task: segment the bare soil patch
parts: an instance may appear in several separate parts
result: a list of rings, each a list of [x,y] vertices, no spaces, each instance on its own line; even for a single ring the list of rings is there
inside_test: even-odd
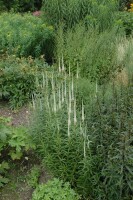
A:
[[[26,125],[24,126],[28,125],[29,121],[29,118],[30,110],[28,105],[24,106],[18,110],[11,110],[9,106],[8,102],[0,101],[0,117],[10,117],[11,119],[11,125],[17,126],[22,125]]]

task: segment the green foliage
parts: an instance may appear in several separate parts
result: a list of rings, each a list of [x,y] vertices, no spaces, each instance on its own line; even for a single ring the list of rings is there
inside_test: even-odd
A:
[[[116,12],[117,14],[118,8],[117,1],[106,1],[106,3],[103,1],[91,1],[91,6],[90,8],[91,12],[86,15],[85,20],[85,24],[86,24],[88,28],[93,27],[97,29],[100,32],[104,31],[113,27],[114,25],[114,21],[116,17]]]
[[[38,185],[38,183],[40,175],[40,170],[39,166],[36,166],[32,167],[32,168],[29,174],[28,173],[27,181],[29,186],[33,188],[36,188]]]
[[[119,4],[120,10],[124,10],[126,6],[127,7],[130,3],[130,0],[119,0]]]
[[[44,0],[43,2],[44,4],[43,9],[48,22],[55,26],[61,24],[59,23],[64,23],[66,27],[71,27],[83,20],[84,20],[86,16],[90,16],[92,18],[97,21],[97,24],[102,32],[104,26],[104,28],[110,27],[111,24],[114,17],[114,12],[119,9],[118,8],[117,1],[111,0],[112,1],[107,0],[106,2],[102,0],[98,1],[90,0]],[[104,19],[104,24],[103,22]]]
[[[133,12],[122,11],[124,12],[119,12],[117,17],[118,19],[117,23],[119,23],[122,29],[124,29],[125,32],[127,36],[128,36],[132,35],[133,31]]]
[[[40,90],[37,87],[36,81],[36,77],[40,75],[42,70],[46,69],[46,65],[43,58],[39,59],[34,59],[31,57],[25,58],[21,58],[15,57],[15,55],[11,56],[5,56],[1,59],[0,68],[0,74],[1,72],[0,81],[1,85],[0,92],[0,98],[9,100],[10,104],[10,105],[12,109],[21,107],[25,103],[31,98],[33,94],[37,89]]]
[[[118,67],[117,60],[118,54],[117,50],[119,42],[121,37],[120,34],[117,34],[116,28],[115,28],[111,30],[107,30],[99,34],[99,33],[96,29],[92,29],[86,30],[85,26],[81,24],[75,27],[75,29],[70,29],[66,32],[64,32],[62,27],[59,28],[58,33],[56,39],[57,43],[56,48],[56,56],[57,60],[63,56],[65,64],[67,71],[69,70],[69,64],[73,73],[76,73],[77,69],[77,65],[78,66],[80,74],[83,76],[89,77],[94,81],[97,79],[100,83],[104,80],[108,80],[112,72],[113,73]]]
[[[132,128],[133,109],[132,100],[133,102],[132,78],[126,85],[121,85],[116,86],[113,84],[100,86],[96,83],[95,87],[92,85],[90,92],[86,90],[87,91],[83,93],[77,89],[83,89],[77,85],[73,88],[77,88],[76,97],[69,102],[71,90],[71,83],[68,83],[69,89],[69,93],[60,109],[58,106],[60,105],[59,95],[62,95],[62,90],[58,93],[58,89],[62,83],[57,83],[58,80],[52,79],[52,83],[57,87],[52,89],[51,90],[51,85],[47,86],[47,90],[45,90],[46,98],[42,98],[37,101],[39,106],[35,105],[36,111],[32,125],[31,130],[32,137],[37,147],[36,152],[40,155],[43,160],[43,162],[54,175],[65,181],[68,181],[82,195],[87,198],[98,200],[99,199],[122,200],[126,199],[131,200],[133,188],[132,183],[133,164],[132,159],[133,126]],[[76,125],[74,122],[74,116],[75,98],[78,105],[76,110],[77,118]],[[81,106],[82,96],[86,103],[85,107]],[[83,114],[84,109],[85,111],[85,119],[84,121]],[[58,110],[54,111],[55,106]],[[86,84],[90,84],[86,80]],[[70,111],[70,105],[72,110]],[[54,104],[56,101],[56,106]]]
[[[45,55],[46,60],[50,60],[53,52],[53,28],[44,24],[41,18],[38,18],[29,14],[23,14],[25,15],[9,13],[4,13],[0,15],[0,28],[1,26],[0,33],[0,52],[4,53],[8,52],[9,56],[10,54],[14,54],[18,56],[24,56],[26,57],[31,56],[36,57],[41,55]]]
[[[12,159],[13,160],[20,159],[22,156],[24,151],[27,151],[32,148],[34,149],[35,147],[31,141],[31,139],[28,134],[27,131],[28,130],[24,127],[17,127],[12,130],[12,136],[8,142],[8,143],[11,148],[8,155],[10,155]]]
[[[14,128],[16,127],[11,127],[10,123],[10,119],[6,118],[0,117],[0,187],[1,187],[10,180],[5,176],[7,175],[7,171],[9,168],[10,158],[12,161],[21,159],[24,154],[25,151],[29,151],[28,150],[33,148],[34,149],[35,147],[31,140],[30,136],[28,135],[27,130],[25,127],[20,127]]]
[[[99,179],[103,188],[105,189],[105,192],[108,199],[131,199],[132,193],[132,183],[131,179],[132,173],[132,159],[129,157],[132,153],[132,131],[133,129],[131,123],[133,114],[131,110],[132,110],[132,91],[131,93],[132,84],[128,87],[123,87],[119,90],[115,87],[108,89],[114,93],[110,96],[108,91],[103,97],[98,96],[97,102],[93,110],[93,114],[91,115],[91,119],[92,123],[88,120],[88,129],[95,132],[96,137],[94,142],[95,144],[95,149],[97,153],[99,160],[99,170],[101,167],[101,174],[99,174]],[[93,128],[91,129],[91,125]]]
[[[45,199],[54,200],[52,199],[57,200],[78,200],[79,198],[79,197],[75,192],[72,188],[71,190],[69,183],[63,183],[63,181],[59,181],[61,180],[54,178],[56,179],[54,179],[50,181],[49,180],[47,184],[43,184],[38,186],[33,193],[32,200],[40,200]]]
[[[124,59],[125,65],[127,69],[128,75],[130,77],[132,77],[133,71],[132,65],[133,51],[133,40],[131,36],[130,40],[127,40],[128,44],[127,52],[125,58]]]
[[[8,162],[4,162],[4,160],[1,164],[0,162],[0,188],[4,186],[5,184],[9,182],[9,180],[6,176],[5,178],[5,173],[6,175],[7,171],[9,168]],[[3,174],[4,174],[4,175],[3,176]]]

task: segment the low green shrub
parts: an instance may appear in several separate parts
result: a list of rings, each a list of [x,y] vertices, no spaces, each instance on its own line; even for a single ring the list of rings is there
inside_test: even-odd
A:
[[[23,14],[25,15],[18,14],[8,13],[4,13],[0,15],[0,25],[1,29],[0,30],[0,52],[4,53],[7,51],[9,55],[12,54],[19,56],[23,56],[27,57],[30,56],[37,57],[41,55],[45,55],[45,59],[49,61],[50,60],[52,59],[53,49],[53,38],[54,38],[53,34],[53,30],[52,26],[48,26],[44,23],[42,19],[31,15],[32,14]]]
[[[40,200],[45,199],[54,200],[52,199],[57,200],[78,200],[80,199],[78,195],[77,195],[73,189],[71,189],[69,183],[63,183],[63,181],[59,181],[61,180],[54,178],[56,179],[54,179],[50,181],[47,182],[49,183],[39,185],[35,190],[33,193],[32,198],[32,200]]]
[[[36,81],[36,77],[40,77],[38,76],[40,75],[42,70],[46,69],[47,65],[45,63],[43,58],[39,59],[33,59],[32,57],[26,58],[20,58],[16,57],[13,55],[14,56],[9,56],[1,59],[0,68],[0,74],[1,72],[0,81],[1,86],[0,91],[0,98],[9,100],[10,105],[12,109],[21,107],[25,103],[31,98],[33,94],[37,89],[40,90],[37,87]]]

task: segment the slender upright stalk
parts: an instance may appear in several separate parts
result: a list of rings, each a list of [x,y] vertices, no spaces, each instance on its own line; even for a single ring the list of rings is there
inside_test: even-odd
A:
[[[71,75],[70,65],[70,61],[69,64],[69,78]]]
[[[64,63],[63,54],[62,56],[62,72],[66,71],[65,70]]]
[[[64,84],[62,82],[62,90],[61,94],[62,98],[61,99],[63,105],[64,102]]]
[[[69,104],[68,102],[69,110],[70,114],[72,112],[71,105],[71,91],[70,82],[69,84]]]
[[[69,112],[69,108],[68,110],[68,137],[70,137],[70,131],[71,119],[71,113]]]
[[[79,76],[79,71],[78,62],[77,65],[77,70],[76,77],[78,80]]]
[[[85,119],[84,113],[84,110],[83,99],[82,102],[82,119],[83,123]]]
[[[32,104],[34,111],[35,109],[35,101],[33,95],[32,96]]]
[[[76,109],[76,98],[74,101],[74,124],[75,126],[77,122]]]
[[[60,58],[59,59],[59,73],[61,73],[61,69]]]
[[[73,78],[73,74],[72,76],[72,82],[71,86],[72,90],[72,97],[71,95],[73,101],[74,99],[74,87]]]
[[[53,72],[52,75],[52,90],[54,90],[54,83]]]
[[[64,91],[64,95],[65,99],[67,95],[67,90],[66,86],[67,88],[66,83],[66,75],[65,73],[65,78]]]
[[[43,80],[43,85],[42,83],[44,89],[45,87],[45,78],[44,73],[42,74]]]
[[[56,114],[57,109],[56,106],[56,102],[55,91],[53,92],[54,104],[54,109],[53,109]]]
[[[59,99],[59,109],[61,109],[61,93],[60,86],[58,91]]]

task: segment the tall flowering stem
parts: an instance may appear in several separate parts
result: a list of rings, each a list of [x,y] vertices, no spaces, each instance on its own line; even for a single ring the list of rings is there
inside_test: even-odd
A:
[[[83,123],[85,119],[84,111],[84,108],[83,99],[82,102],[82,119]]]
[[[76,109],[76,98],[74,101],[74,124],[75,126],[77,122]]]
[[[61,69],[60,58],[59,59],[59,73],[61,73]]]

